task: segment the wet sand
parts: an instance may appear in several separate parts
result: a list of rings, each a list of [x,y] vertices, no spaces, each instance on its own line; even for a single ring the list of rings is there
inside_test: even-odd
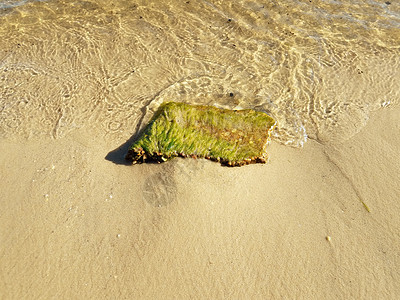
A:
[[[400,203],[398,150],[400,146],[399,128],[400,107],[391,106],[374,113],[365,127],[349,140],[335,144],[323,145],[311,140],[302,148],[294,148],[272,143],[269,149],[270,161],[267,165],[254,165],[237,168],[227,168],[206,160],[176,159],[165,164],[128,166],[119,163],[118,151],[108,154],[120,145],[83,129],[58,139],[3,139],[0,144],[0,205],[0,299],[208,299],[394,299],[400,297],[400,238]]]

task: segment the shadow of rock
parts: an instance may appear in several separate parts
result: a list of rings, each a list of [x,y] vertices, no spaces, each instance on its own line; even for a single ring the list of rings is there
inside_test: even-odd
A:
[[[108,153],[105,157],[105,159],[119,165],[132,165],[131,161],[125,159],[125,155],[126,155],[130,146],[131,146],[138,135],[139,134],[135,134],[129,139],[124,143],[117,148]]]
[[[132,165],[132,161],[124,159],[127,153],[129,148],[134,142],[134,141],[140,137],[145,129],[146,128],[144,128],[140,130],[125,142],[115,149],[109,152],[105,157],[105,159],[119,165]],[[145,163],[153,164],[157,164],[160,162],[154,161],[150,161]]]

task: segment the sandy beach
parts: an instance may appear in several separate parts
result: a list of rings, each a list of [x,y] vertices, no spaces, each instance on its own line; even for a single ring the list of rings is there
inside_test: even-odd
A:
[[[400,2],[393,1],[335,0],[230,1],[202,0],[179,1],[70,0],[6,0],[0,4],[0,299],[333,299],[400,299],[400,161],[399,157],[400,141]],[[170,101],[232,109],[250,109],[269,114],[277,123],[267,150],[270,158],[269,163],[230,168],[208,160],[178,158],[162,164],[129,165],[124,159],[133,137],[143,128],[161,104]]]
[[[352,138],[339,144],[321,145],[311,140],[302,148],[292,148],[274,143],[269,147],[270,161],[267,165],[252,165],[239,168],[227,168],[206,160],[178,159],[162,164],[128,166],[105,158],[120,145],[82,131],[61,139],[2,140],[0,144],[1,208],[0,299],[284,299],[397,299],[400,295],[400,263],[399,176],[400,162],[398,158],[400,108],[390,106],[384,110],[374,113],[365,128]]]

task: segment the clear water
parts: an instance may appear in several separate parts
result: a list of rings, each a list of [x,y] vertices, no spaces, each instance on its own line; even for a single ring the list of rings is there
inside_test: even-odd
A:
[[[334,142],[349,138],[364,126],[371,111],[398,103],[400,98],[400,5],[398,1],[317,0],[249,1],[124,1],[12,1],[0,1],[0,137],[20,136],[30,138],[40,135],[49,135],[58,139],[81,127],[116,141],[125,141],[147,120],[159,103],[166,101],[211,104],[219,107],[250,108],[267,112],[277,119],[278,127],[272,140],[299,147],[309,138],[324,143]]]

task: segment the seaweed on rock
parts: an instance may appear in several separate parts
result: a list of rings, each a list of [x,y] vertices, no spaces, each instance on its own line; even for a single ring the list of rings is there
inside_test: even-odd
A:
[[[219,162],[223,165],[230,166],[240,166],[252,163],[265,163],[267,159],[266,148],[272,131],[276,123],[273,118],[262,112],[251,110],[233,110],[221,109],[210,106],[198,106],[173,102],[168,102],[162,104],[141,135],[137,138],[129,149],[126,158],[134,163],[155,162],[164,162],[175,157],[181,157],[204,158]]]

